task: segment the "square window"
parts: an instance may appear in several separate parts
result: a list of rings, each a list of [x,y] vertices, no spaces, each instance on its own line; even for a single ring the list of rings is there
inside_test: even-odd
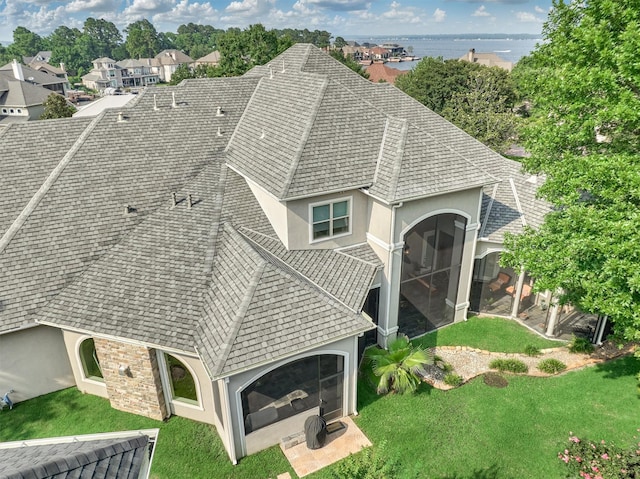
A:
[[[325,204],[311,205],[311,241],[333,237],[350,233],[350,224],[349,220],[350,212],[350,199],[341,199],[337,201]]]

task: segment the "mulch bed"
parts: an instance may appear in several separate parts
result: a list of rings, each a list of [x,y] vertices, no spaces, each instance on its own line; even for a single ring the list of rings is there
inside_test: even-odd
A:
[[[609,360],[614,359],[631,354],[636,350],[638,345],[632,342],[623,344],[621,345],[613,341],[607,340],[601,346],[597,347],[591,355],[592,359],[603,360]]]

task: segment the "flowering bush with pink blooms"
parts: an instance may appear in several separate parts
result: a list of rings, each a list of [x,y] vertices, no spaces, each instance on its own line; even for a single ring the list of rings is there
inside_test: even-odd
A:
[[[565,463],[569,469],[567,477],[579,479],[640,479],[640,442],[634,437],[636,444],[630,448],[626,449],[604,441],[597,442],[581,439],[570,432],[569,443],[566,449],[558,454],[558,458]]]

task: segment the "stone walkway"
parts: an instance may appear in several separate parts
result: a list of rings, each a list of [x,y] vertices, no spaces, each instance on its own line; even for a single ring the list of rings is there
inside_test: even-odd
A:
[[[567,367],[566,371],[574,370],[586,366],[602,362],[602,359],[596,359],[587,354],[570,353],[566,347],[543,349],[540,356],[532,357],[522,354],[495,353],[462,346],[444,346],[430,349],[430,351],[447,363],[453,365],[454,373],[463,377],[465,382],[481,374],[490,371],[489,364],[492,360],[499,358],[512,358],[522,360],[529,368],[527,375],[534,376],[551,376],[538,370],[537,366],[540,361],[549,358],[554,358],[564,363]],[[446,385],[441,379],[429,376],[424,379],[438,389],[451,389],[451,386]]]

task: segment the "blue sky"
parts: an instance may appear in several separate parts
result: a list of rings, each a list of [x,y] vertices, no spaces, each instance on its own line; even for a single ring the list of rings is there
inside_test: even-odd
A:
[[[114,22],[121,31],[131,22],[144,18],[150,20],[158,31],[175,31],[179,25],[191,22],[209,24],[218,28],[245,27],[254,23],[261,23],[268,28],[301,28],[328,30],[336,36],[390,35],[462,33],[528,33],[539,34],[552,0],[212,0],[73,0],[69,2],[42,0],[1,0],[0,5],[0,41],[11,41],[13,29],[17,26],[23,26],[41,35],[46,35],[60,25],[81,27],[87,17],[102,18]]]

